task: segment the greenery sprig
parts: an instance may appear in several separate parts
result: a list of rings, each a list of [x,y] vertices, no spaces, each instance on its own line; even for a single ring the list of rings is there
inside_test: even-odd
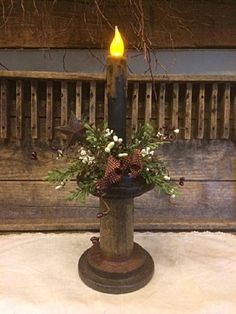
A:
[[[59,184],[54,189],[62,189],[69,180],[76,179],[77,183],[77,188],[69,193],[68,200],[79,200],[83,203],[89,194],[96,194],[98,181],[104,177],[109,157],[112,156],[117,160],[121,160],[131,155],[135,150],[140,152],[142,167],[141,171],[139,175],[145,180],[147,184],[153,184],[155,188],[158,192],[162,191],[173,198],[178,194],[178,187],[170,178],[168,170],[164,161],[160,159],[156,152],[160,146],[168,142],[168,134],[164,132],[155,133],[153,128],[150,124],[146,124],[141,127],[137,131],[126,145],[123,144],[123,139],[118,137],[113,130],[108,129],[106,124],[99,128],[85,123],[83,125],[85,134],[82,141],[78,139],[74,145],[64,154],[60,154],[60,158],[66,158],[66,164],[63,168],[51,170],[44,179],[50,182]],[[178,134],[178,130],[172,130],[174,134]]]

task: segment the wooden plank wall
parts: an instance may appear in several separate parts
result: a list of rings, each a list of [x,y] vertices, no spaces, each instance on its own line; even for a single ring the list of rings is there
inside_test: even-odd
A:
[[[112,35],[111,31],[114,25],[118,25],[127,42],[130,43],[130,48],[143,48],[143,41],[146,40],[146,44],[157,48],[212,47],[236,48],[236,9],[235,0],[196,1],[182,0],[147,0],[140,2],[128,0],[116,1],[103,0],[98,1],[90,0],[62,0],[58,1],[46,0],[0,0],[0,26],[0,47],[40,48],[44,47],[59,48],[77,47],[86,48],[101,48],[108,47]],[[140,30],[142,18],[144,22],[144,35]]]
[[[179,177],[185,177],[186,181],[179,198],[170,201],[166,196],[156,194],[152,191],[136,199],[135,216],[135,225],[137,229],[180,230],[187,229],[236,230],[236,79],[228,81],[204,77],[198,80],[191,78],[179,80],[173,78],[166,81],[161,78],[153,80],[134,77],[128,80],[127,131],[130,136],[144,121],[152,123],[157,130],[165,125],[180,129],[179,139],[174,144],[166,145],[159,154],[168,160],[172,179],[178,181]],[[98,228],[98,222],[95,217],[98,206],[98,200],[92,196],[84,205],[73,202],[69,203],[64,200],[65,194],[76,184],[72,181],[63,192],[55,191],[53,185],[43,181],[42,177],[54,166],[60,165],[60,161],[56,160],[55,151],[62,143],[61,135],[55,130],[55,126],[65,124],[72,109],[78,117],[84,116],[92,123],[98,124],[107,119],[107,99],[104,78],[94,76],[89,79],[83,76],[71,79],[42,79],[21,77],[15,78],[1,78],[0,84],[0,231],[35,230],[81,230]]]

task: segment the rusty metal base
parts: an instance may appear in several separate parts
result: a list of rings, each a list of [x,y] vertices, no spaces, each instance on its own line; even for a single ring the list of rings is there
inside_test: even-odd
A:
[[[78,267],[81,280],[88,286],[93,289],[104,293],[115,294],[119,294],[131,292],[139,289],[145,286],[152,278],[154,271],[154,263],[151,255],[138,244],[134,242],[134,247],[132,255],[127,260],[106,260],[102,254],[99,244],[92,247],[84,252],[80,258]]]

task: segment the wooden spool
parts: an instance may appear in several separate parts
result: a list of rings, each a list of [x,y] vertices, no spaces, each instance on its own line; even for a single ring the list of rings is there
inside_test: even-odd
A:
[[[93,239],[93,246],[83,253],[79,261],[79,275],[86,285],[98,291],[113,294],[118,294],[131,292],[141,288],[147,284],[152,278],[154,271],[154,263],[150,254],[139,245],[133,242],[133,232],[134,198],[153,188],[139,181],[129,182],[126,180],[109,189],[105,198],[100,198],[100,213],[105,213],[101,215],[100,230],[100,241],[97,239]]]

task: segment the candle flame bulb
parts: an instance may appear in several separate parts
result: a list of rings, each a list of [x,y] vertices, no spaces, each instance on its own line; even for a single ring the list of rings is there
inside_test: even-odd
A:
[[[124,43],[120,33],[117,26],[115,26],[115,35],[111,43],[110,48],[110,52],[111,56],[116,57],[122,57],[124,53]]]

